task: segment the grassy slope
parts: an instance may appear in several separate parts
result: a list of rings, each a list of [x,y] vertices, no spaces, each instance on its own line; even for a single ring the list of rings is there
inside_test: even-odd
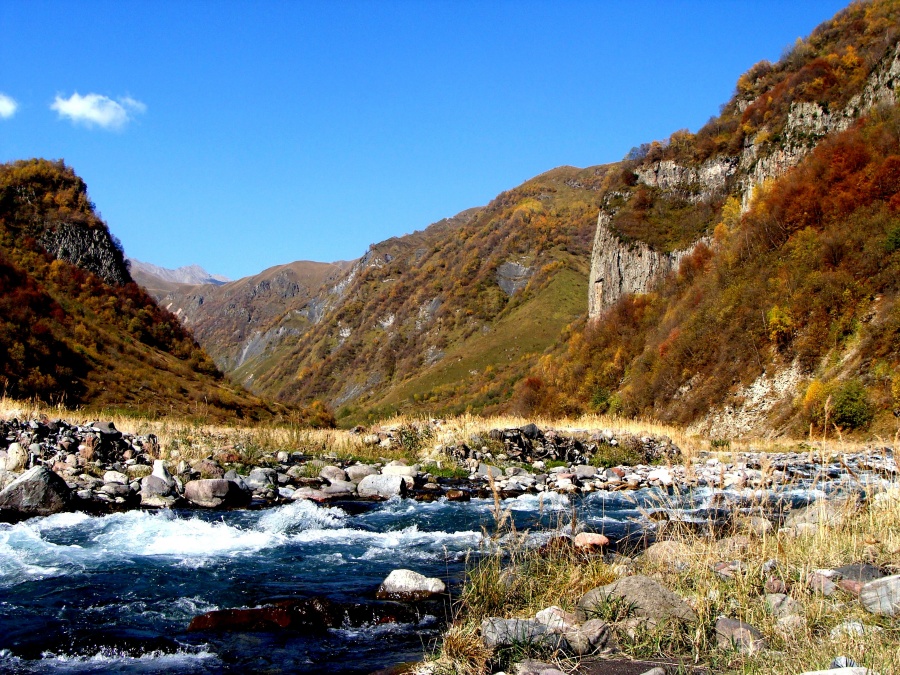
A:
[[[483,209],[466,212],[447,225],[385,242],[370,249],[345,291],[344,301],[299,341],[291,352],[279,354],[278,368],[258,377],[255,389],[289,401],[320,397],[333,403],[347,423],[410,408],[435,413],[467,410],[491,412],[508,407],[510,392],[542,351],[556,341],[561,331],[583,311],[590,249],[597,212],[608,167],[581,169],[561,166],[499,196]],[[510,261],[523,264],[532,270],[527,286],[510,297],[498,286],[498,269]]]
[[[76,405],[143,413],[203,415],[218,419],[237,417],[256,418],[273,416],[277,410],[225,380],[199,346],[171,314],[160,309],[136,284],[110,285],[95,275],[62,260],[53,260],[37,241],[44,229],[64,222],[88,231],[107,226],[96,216],[82,180],[61,162],[31,160],[0,166],[0,305],[3,309],[0,325],[0,384],[6,394]]]

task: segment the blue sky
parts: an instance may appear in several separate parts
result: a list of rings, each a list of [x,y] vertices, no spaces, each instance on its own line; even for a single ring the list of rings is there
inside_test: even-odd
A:
[[[299,259],[329,261],[359,257],[372,242],[414,231],[490,198],[558,165],[588,166],[619,160],[631,147],[686,127],[695,131],[731,96],[738,76],[759,59],[777,60],[785,48],[847,4],[830,0],[602,2],[349,1],[315,2],[47,2],[0,1],[0,162],[38,156],[64,159],[86,180],[93,201],[130,256],[169,268],[198,262],[209,271],[236,278]]]

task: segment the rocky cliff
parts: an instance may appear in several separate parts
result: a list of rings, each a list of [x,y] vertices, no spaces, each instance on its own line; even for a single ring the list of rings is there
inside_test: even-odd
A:
[[[893,105],[897,99],[897,89],[900,85],[900,44],[893,44],[873,66],[857,92],[842,105],[831,108],[827,103],[812,101],[791,101],[783,125],[774,133],[774,121],[743,137],[740,152],[719,155],[694,164],[682,163],[672,158],[651,158],[625,170],[632,172],[631,187],[609,193],[598,218],[592,254],[588,300],[589,316],[594,319],[626,293],[646,293],[656,280],[675,270],[697,242],[711,234],[711,228],[696,231],[697,240],[679,249],[668,249],[658,241],[649,243],[623,233],[623,228],[617,227],[622,203],[632,199],[634,186],[645,186],[652,191],[656,204],[663,202],[720,207],[726,195],[735,195],[740,201],[742,213],[748,211],[754,197],[762,186],[793,168],[825,137],[845,130],[874,107]],[[728,105],[735,113],[743,113],[760,100],[771,96],[771,91],[764,90],[752,98],[735,97]]]
[[[110,284],[123,285],[132,281],[121,246],[112,236],[106,227],[88,227],[80,223],[58,222],[46,227],[37,240],[54,258],[68,262],[82,269],[94,273]]]

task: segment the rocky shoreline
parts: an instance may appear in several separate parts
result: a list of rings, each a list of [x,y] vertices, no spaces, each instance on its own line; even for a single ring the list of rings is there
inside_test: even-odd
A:
[[[471,436],[467,442],[433,448],[430,459],[413,464],[398,460],[365,463],[317,457],[285,450],[260,458],[256,464],[245,464],[233,449],[224,448],[192,463],[178,457],[162,460],[158,438],[122,433],[110,422],[93,422],[82,425],[49,419],[0,421],[0,520],[10,521],[67,510],[101,513],[137,508],[263,508],[305,498],[320,503],[360,499],[375,500],[403,497],[426,501],[444,498],[451,501],[498,496],[502,498],[545,492],[572,494],[657,488],[674,492],[703,487],[738,490],[773,489],[803,481],[833,480],[848,475],[875,474],[890,478],[899,475],[892,447],[876,447],[825,461],[816,453],[735,453],[727,463],[712,453],[702,453],[690,463],[683,463],[680,449],[667,437],[636,436],[604,430],[559,431],[542,430],[533,424]],[[390,452],[403,447],[404,429],[369,433],[357,427],[363,444]],[[639,462],[603,467],[604,456],[621,457],[623,452]]]

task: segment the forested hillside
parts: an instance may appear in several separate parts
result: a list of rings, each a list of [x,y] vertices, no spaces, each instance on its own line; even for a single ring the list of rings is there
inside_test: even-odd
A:
[[[571,329],[564,352],[546,356],[531,378],[520,384],[516,402],[522,410],[550,412],[615,411],[629,416],[646,415],[697,425],[724,436],[752,428],[806,431],[865,429],[884,434],[896,432],[895,413],[900,411],[900,308],[897,303],[900,266],[900,121],[895,94],[900,72],[897,50],[900,2],[855,3],[798,45],[777,64],[760,63],[740,79],[734,99],[696,135],[678,131],[668,142],[639,148],[616,175],[618,182],[604,204],[606,222],[623,243],[643,240],[659,251],[674,250],[706,236],[676,269],[643,293],[624,295],[589,322],[582,322]],[[723,167],[712,187],[702,184],[703,167]]]
[[[108,231],[88,197],[85,183],[61,161],[31,160],[0,165],[0,388],[5,395],[76,405],[209,416],[214,418],[271,416],[275,410],[226,381],[211,360],[172,314],[163,310],[130,278],[120,245]]]

